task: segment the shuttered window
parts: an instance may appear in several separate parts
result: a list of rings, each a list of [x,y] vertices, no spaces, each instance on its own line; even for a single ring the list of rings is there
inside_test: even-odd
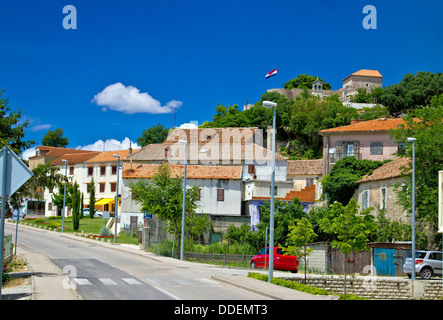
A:
[[[370,147],[370,154],[373,155],[382,155],[383,153],[383,143],[381,142],[371,142]]]
[[[224,191],[226,190],[222,189],[217,189],[217,201],[224,201]]]

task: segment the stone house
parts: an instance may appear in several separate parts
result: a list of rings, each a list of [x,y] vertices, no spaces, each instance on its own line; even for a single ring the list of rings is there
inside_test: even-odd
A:
[[[357,182],[359,185],[353,196],[360,208],[360,210],[364,210],[369,207],[373,207],[375,209],[372,213],[376,216],[379,210],[385,210],[387,219],[404,223],[410,221],[410,217],[404,209],[398,202],[399,199],[398,192],[407,192],[404,177],[402,174],[402,168],[411,164],[411,158],[396,158],[391,161],[374,170],[371,175],[366,176]]]
[[[323,136],[323,173],[327,175],[337,161],[347,156],[353,156],[359,159],[364,159],[382,161],[395,158],[395,153],[401,154],[405,148],[405,142],[396,142],[390,135],[390,131],[406,123],[403,118],[380,118],[378,119],[366,121],[362,120],[352,120],[350,125],[322,130],[318,133]]]
[[[331,96],[335,94],[339,95],[342,101],[348,101],[353,95],[357,94],[357,89],[362,88],[366,89],[369,93],[374,88],[383,86],[383,78],[378,70],[362,69],[351,74],[342,80],[342,87],[337,90],[323,90],[321,83],[318,79],[313,84],[312,89],[308,91],[311,94],[322,98]],[[303,89],[296,88],[290,89],[283,89],[280,88],[276,89],[268,89],[269,92],[277,92],[285,96],[290,99],[294,99],[302,93]],[[351,106],[358,108],[355,103]],[[249,108],[248,106],[244,106],[244,110]]]

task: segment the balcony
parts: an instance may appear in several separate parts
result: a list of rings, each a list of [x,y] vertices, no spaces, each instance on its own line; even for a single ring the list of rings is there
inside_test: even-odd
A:
[[[337,161],[349,156],[353,156],[360,160],[362,159],[361,154],[362,153],[357,153],[353,152],[355,153],[329,153],[329,164],[333,164],[337,162]]]

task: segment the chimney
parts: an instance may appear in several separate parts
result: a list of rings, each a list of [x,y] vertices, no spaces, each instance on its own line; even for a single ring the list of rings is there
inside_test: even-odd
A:
[[[132,142],[130,142],[130,145],[128,151],[129,151],[129,155],[132,155],[133,150],[132,147]]]

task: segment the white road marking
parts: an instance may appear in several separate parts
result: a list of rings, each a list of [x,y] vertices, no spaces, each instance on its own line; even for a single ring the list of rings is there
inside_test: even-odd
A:
[[[162,292],[172,297],[173,299],[178,300],[182,300],[182,299],[168,292],[167,291],[160,288],[156,286],[153,286],[153,287]]]
[[[99,278],[99,279],[103,284],[108,285],[117,285],[117,283],[115,283],[112,279],[106,278]]]
[[[88,279],[82,278],[74,278],[74,280],[77,284],[82,285],[92,285],[89,281]]]
[[[203,278],[197,278],[196,280],[210,284],[217,285],[221,285],[217,282],[209,279]]]
[[[131,285],[141,285],[142,283],[136,280],[137,279],[129,278],[122,278],[122,280]]]

